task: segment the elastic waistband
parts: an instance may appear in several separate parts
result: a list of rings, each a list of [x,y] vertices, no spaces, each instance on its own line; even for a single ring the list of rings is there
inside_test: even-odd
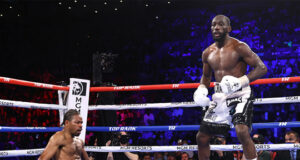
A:
[[[220,86],[219,82],[215,82],[214,91],[216,93],[223,93],[223,92]],[[242,88],[237,91],[238,92],[239,91],[246,90],[251,86],[247,85],[249,86],[246,86]]]

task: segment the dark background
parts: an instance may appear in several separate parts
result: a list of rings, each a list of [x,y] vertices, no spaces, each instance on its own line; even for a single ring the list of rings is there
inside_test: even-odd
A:
[[[62,1],[50,0],[0,0],[0,76],[53,84],[57,84],[64,80],[67,84],[70,77],[89,79],[93,81],[98,78],[103,82],[96,85],[132,85],[155,84],[184,83],[199,83],[202,73],[202,51],[213,42],[210,32],[210,24],[213,17],[218,14],[225,14],[231,19],[232,31],[232,36],[245,42],[259,55],[269,69],[268,74],[261,78],[269,78],[299,76],[300,46],[299,38],[300,34],[300,1],[280,0],[249,1],[205,0],[201,1],[191,0],[168,0],[125,0],[121,1],[111,0],[106,2],[102,0],[66,0]],[[101,96],[100,100],[95,93],[91,94],[90,104],[119,104],[165,102],[179,102],[192,101],[193,89],[173,90],[109,93]],[[58,111],[22,109],[18,108],[0,107],[0,126],[59,126]],[[300,113],[299,103],[289,104],[255,105],[253,123],[264,122],[276,122],[299,121]],[[159,109],[147,110],[155,116],[155,121],[153,125],[178,125],[199,124],[203,113],[200,108],[181,108],[177,109]],[[57,103],[57,93],[53,91],[1,84],[0,89],[0,99],[45,103]],[[125,110],[114,112],[114,120],[107,122],[106,113],[98,111],[89,112],[88,126],[108,126],[112,124],[120,126],[143,126],[146,110]],[[0,149],[33,148],[44,147],[52,133],[39,134],[15,133],[1,133]],[[190,144],[196,144],[194,137],[197,132],[153,132],[153,137],[147,137],[142,132],[132,136],[133,143],[144,145],[170,145],[177,144],[178,139],[187,139]],[[298,96],[300,92],[298,83],[291,84],[257,85],[252,87],[257,98],[293,96]],[[299,128],[256,129],[251,133],[262,133],[266,138],[267,143],[284,143],[284,133],[288,130],[292,129],[300,132]],[[93,62],[96,67],[101,67],[100,61],[94,61],[92,55],[105,53],[116,57],[106,59],[104,63],[109,64],[106,70],[93,71]],[[93,144],[92,140],[98,136],[94,133],[86,133],[91,136],[86,140],[89,145]],[[232,143],[238,143],[233,131],[227,142]],[[31,144],[23,142],[20,137],[29,137]],[[14,146],[9,146],[10,142],[15,142]]]

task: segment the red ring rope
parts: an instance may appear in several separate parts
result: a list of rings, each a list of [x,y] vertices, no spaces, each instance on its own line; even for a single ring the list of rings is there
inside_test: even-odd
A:
[[[69,89],[69,87],[65,86],[54,85],[50,84],[43,83],[33,82],[22,80],[15,79],[11,78],[4,77],[0,77],[0,83],[4,83],[18,85],[31,87],[40,88],[56,90],[64,90],[68,91]]]
[[[92,87],[90,88],[90,92],[95,92],[114,91],[130,91],[151,90],[155,90],[176,89],[188,89],[197,88],[199,84],[200,83],[187,83],[183,84],[167,84],[147,85],[126,86],[108,87]],[[4,83],[18,85],[32,87],[48,89],[57,90],[64,90],[68,91],[70,87],[41,83],[33,82],[21,80],[10,78],[4,77],[0,77],[0,83]],[[268,84],[287,83],[300,82],[300,77],[283,77],[279,78],[261,79],[259,79],[250,83],[252,85],[264,84]],[[214,87],[214,82],[210,83],[210,87]]]

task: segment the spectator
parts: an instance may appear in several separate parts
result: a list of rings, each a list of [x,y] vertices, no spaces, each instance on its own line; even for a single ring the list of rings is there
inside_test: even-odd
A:
[[[177,141],[178,145],[188,145],[188,142],[189,141],[180,139]],[[194,152],[192,151],[185,151],[184,154],[185,152],[188,156],[188,158],[193,158],[194,154]],[[176,152],[176,157],[179,157],[177,156],[181,157],[183,156],[181,156],[183,152]]]
[[[151,160],[151,156],[150,153],[145,153],[143,156],[142,160]]]
[[[285,150],[283,151],[278,151],[276,155],[275,160],[296,160],[300,159],[300,150]],[[299,142],[299,134],[296,132],[291,130],[291,131],[286,132],[285,135],[285,143],[287,143],[298,144]]]
[[[164,158],[162,153],[160,152],[155,152],[154,155],[154,160],[163,160]]]
[[[271,160],[271,155],[269,151],[261,150],[257,152],[258,158],[258,160]],[[253,135],[253,142],[256,144],[264,144],[265,142],[264,136],[260,134],[257,134],[257,133]]]
[[[181,160],[189,160],[189,156],[188,153],[184,152],[181,154]]]
[[[223,151],[217,150],[219,151],[211,151],[210,160],[234,160],[234,157],[233,152],[229,151]],[[220,135],[221,136],[218,136],[214,137],[212,145],[213,144],[220,145],[224,145],[226,144],[226,140],[225,137]]]
[[[144,116],[144,123],[146,126],[153,125],[155,120],[154,117],[154,116],[150,109],[147,109]]]
[[[176,160],[176,155],[173,153],[171,152],[167,154],[167,160]]]
[[[106,146],[111,146],[109,145],[116,146],[128,146],[129,144],[129,135],[125,132],[121,132],[115,136],[110,140],[107,141]],[[138,160],[139,158],[138,154],[132,153],[131,152],[115,153],[109,152],[107,156],[107,160],[124,160],[128,159],[129,160]]]

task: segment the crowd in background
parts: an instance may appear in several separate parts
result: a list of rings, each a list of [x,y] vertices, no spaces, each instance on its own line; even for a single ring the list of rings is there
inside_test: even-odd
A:
[[[148,34],[139,42],[135,39],[125,45],[123,49],[126,54],[131,52],[141,58],[137,63],[141,67],[136,69],[137,73],[133,74],[129,73],[128,77],[122,79],[118,74],[112,82],[119,86],[133,82],[138,84],[173,83],[199,83],[202,73],[202,51],[213,42],[210,33],[210,20],[216,13],[207,9],[198,10],[194,9],[192,13],[175,16],[166,15],[157,22],[148,24],[149,32],[154,34]],[[300,32],[300,17],[296,14],[296,9],[287,9],[291,4],[286,4],[285,8],[278,4],[264,10],[225,11],[225,14],[231,18],[232,30],[232,36],[247,43],[254,52],[258,54],[268,68],[268,73],[262,78],[270,78],[299,76],[300,70],[300,42],[299,38]],[[116,111],[116,126],[142,126],[165,125],[191,125],[200,123],[203,113],[201,108],[195,107],[191,108],[149,109],[127,110]],[[0,106],[0,126],[19,126],[50,127],[59,126],[59,120],[58,111],[52,110],[30,109]],[[115,93],[115,104],[140,103],[169,102],[185,102],[192,101],[193,90],[165,90],[163,91],[146,91],[130,93]],[[196,144],[195,137],[197,131],[181,132],[165,131],[167,132],[141,132],[131,133],[131,143],[137,145],[177,145]],[[4,84],[0,84],[0,99],[53,104],[58,103],[58,97],[56,91],[29,88]],[[278,122],[299,121],[300,108],[298,104],[264,104],[266,105],[255,105],[253,122]],[[38,133],[9,132],[0,134],[0,150],[39,148],[45,147],[52,133]],[[256,98],[262,98],[292,96],[299,96],[299,83],[283,84],[256,85],[252,87]],[[33,68],[26,77],[32,81],[54,84],[66,79],[61,78],[64,71],[56,68],[51,70]],[[259,133],[264,136],[265,143],[283,143],[285,134],[291,128],[275,128],[273,129],[254,129],[252,133]],[[178,160],[187,153],[169,153],[149,153],[141,154],[140,157],[154,159],[173,157]],[[99,111],[89,111],[88,126],[98,126],[97,120]],[[71,70],[79,74],[88,74],[87,68],[73,66]],[[236,136],[232,133],[231,137],[227,138],[227,144],[238,143]],[[96,134],[88,133],[86,144],[95,144],[91,141]],[[120,62],[115,68],[117,75],[122,67]],[[90,104],[95,102],[96,96],[92,92]],[[132,60],[133,56],[128,58],[124,55],[119,55],[126,60]],[[196,157],[196,153],[189,152],[188,157]],[[221,12],[226,6],[218,8]],[[113,72],[109,77],[115,77]],[[299,133],[299,128],[293,128]],[[79,72],[75,70],[81,68]]]

